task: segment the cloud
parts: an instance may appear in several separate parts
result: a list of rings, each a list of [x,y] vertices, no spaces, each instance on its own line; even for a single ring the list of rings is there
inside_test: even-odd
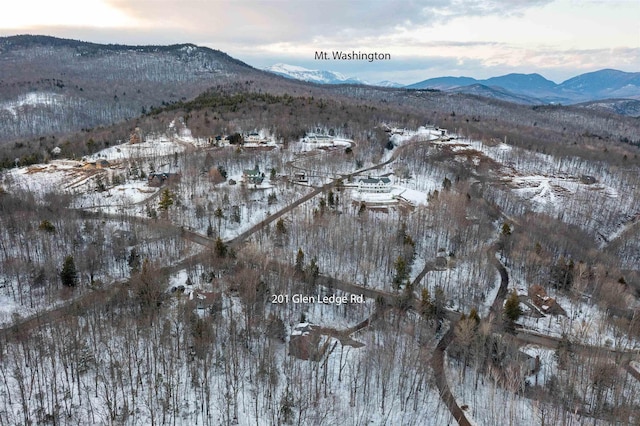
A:
[[[552,3],[554,0],[441,0],[443,1],[430,2],[424,9],[425,13],[432,16],[437,20],[449,20],[461,17],[472,17],[492,15],[507,16],[512,16],[521,14],[527,9],[540,7]]]
[[[297,0],[89,0],[102,4],[128,24],[118,26],[117,21],[110,26],[106,19],[99,28],[89,22],[84,26],[73,25],[23,26],[24,32],[54,35],[103,43],[140,44],[168,44],[189,42],[221,50],[254,66],[264,67],[281,61],[314,69],[328,69],[375,81],[386,79],[407,83],[442,75],[464,75],[481,78],[508,72],[538,72],[557,81],[581,72],[608,67],[632,71],[640,69],[640,31],[629,32],[639,7],[637,2],[586,2],[576,9],[574,0],[431,0],[427,1],[359,0],[352,1],[336,0],[303,1]],[[392,61],[369,63],[339,61],[314,61],[316,50],[337,50],[390,53]],[[8,35],[6,27],[0,33]]]
[[[319,39],[352,40],[363,37],[390,34],[400,30],[418,27],[428,27],[464,16],[513,15],[532,7],[539,7],[553,0],[434,0],[427,2],[422,1],[362,0],[349,1],[337,0],[308,1],[290,0],[273,1],[255,0],[218,0],[214,1],[188,0],[177,2],[170,0],[106,0],[110,6],[139,21],[143,28],[163,28],[167,31],[179,29],[213,42],[242,44],[309,43]]]

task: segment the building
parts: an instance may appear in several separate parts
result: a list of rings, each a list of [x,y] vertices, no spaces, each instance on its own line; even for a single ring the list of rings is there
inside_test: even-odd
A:
[[[260,171],[258,164],[257,163],[253,169],[244,169],[243,174],[244,182],[253,184],[258,185],[262,183],[265,177],[264,173]]]
[[[307,323],[301,323],[294,326],[289,339],[289,355],[302,360],[316,361],[320,361],[326,352],[332,340],[326,336],[322,336],[319,331],[318,326]]]
[[[294,174],[294,180],[297,182],[303,183],[307,183],[308,181],[308,179],[305,172],[297,172],[295,173]]]
[[[155,187],[160,187],[167,183],[179,182],[180,178],[180,173],[150,173],[148,176],[148,186]]]
[[[329,144],[333,144],[334,138],[333,136],[325,135],[320,135],[312,133],[304,137],[303,140],[304,142],[309,143]]]
[[[359,180],[357,189],[359,192],[372,193],[387,193],[391,191],[391,182],[390,178],[386,177],[374,178],[376,177],[367,177]]]

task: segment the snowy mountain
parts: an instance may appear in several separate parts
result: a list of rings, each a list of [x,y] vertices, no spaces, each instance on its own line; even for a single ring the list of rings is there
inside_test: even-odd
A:
[[[351,78],[337,72],[322,70],[313,70],[293,65],[284,64],[280,63],[264,68],[264,70],[284,77],[311,82],[321,84],[368,84],[362,80],[355,78]]]
[[[269,72],[288,78],[300,80],[320,84],[354,84],[371,85],[383,87],[402,87],[401,84],[386,80],[378,83],[371,83],[356,77],[348,77],[343,74],[337,72],[324,70],[313,70],[298,66],[280,63],[265,68],[262,70]]]

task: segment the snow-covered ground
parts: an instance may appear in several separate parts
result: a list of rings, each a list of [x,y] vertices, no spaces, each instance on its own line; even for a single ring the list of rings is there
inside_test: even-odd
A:
[[[14,118],[17,118],[21,108],[26,106],[31,107],[40,105],[58,107],[65,100],[65,96],[63,95],[50,92],[31,92],[20,96],[17,100],[0,102],[0,108],[8,111],[12,114]]]
[[[142,142],[133,144],[127,143],[108,147],[94,154],[86,157],[88,161],[95,161],[101,159],[105,159],[111,162],[117,162],[127,160],[139,160],[147,158],[155,158],[173,155],[185,151],[185,146],[174,140],[165,134],[150,135]],[[184,136],[182,139],[187,140]],[[192,137],[189,141],[193,141]]]
[[[334,137],[329,140],[325,141],[309,142],[304,139],[306,138],[301,138],[298,143],[298,148],[294,147],[293,149],[300,152],[311,151],[316,149],[327,148],[345,148],[354,145],[352,140],[340,137]]]
[[[427,194],[423,192],[395,185],[389,192],[381,193],[361,192],[357,190],[352,190],[352,197],[354,201],[363,202],[373,204],[396,204],[400,200],[405,201],[415,206],[418,205],[427,205]]]
[[[149,187],[147,183],[143,181],[137,181],[124,184],[109,188],[102,192],[89,192],[78,195],[73,202],[72,206],[76,208],[81,208],[88,209],[100,207],[105,211],[118,210],[119,207],[131,207],[132,205],[141,203],[150,198],[159,191],[159,188]]]

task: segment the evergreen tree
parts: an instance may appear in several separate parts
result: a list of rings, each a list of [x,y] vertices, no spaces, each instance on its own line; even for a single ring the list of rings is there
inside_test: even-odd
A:
[[[219,206],[214,212],[214,216],[217,220],[218,224],[218,233],[220,233],[221,223],[222,219],[224,218],[224,214],[221,208]]]
[[[75,287],[77,283],[77,272],[73,256],[70,255],[65,257],[62,269],[60,273],[62,284],[68,287]]]
[[[56,231],[56,229],[54,225],[48,220],[44,220],[40,222],[39,229],[48,233],[55,233]]]
[[[335,199],[334,194],[332,190],[329,190],[327,198],[328,198],[328,204],[331,208],[335,207],[336,202]]]
[[[520,307],[519,299],[516,291],[514,289],[507,299],[505,303],[504,309],[504,313],[507,319],[512,323],[518,320],[518,318],[522,315],[522,311]]]
[[[358,214],[360,217],[366,210],[366,206],[365,202],[361,202],[359,207]]]
[[[295,270],[300,273],[303,272],[304,268],[304,253],[300,247],[299,249],[296,256],[295,265]]]
[[[427,288],[423,288],[421,294],[421,313],[424,317],[429,318],[434,314],[434,306],[432,302],[429,290]]]
[[[406,261],[402,256],[398,256],[398,257],[394,263],[394,267],[396,271],[396,273],[393,279],[393,288],[397,290],[400,288],[404,281],[408,279],[409,273],[409,267]]]
[[[307,277],[314,283],[316,279],[319,275],[319,268],[317,264],[317,259],[314,257],[311,261],[307,268]]]
[[[443,180],[442,186],[444,190],[449,191],[452,185],[452,184],[451,180],[446,177]]]
[[[220,237],[219,236],[216,240],[215,245],[215,251],[217,256],[220,257],[224,257],[227,255],[228,249],[227,245],[224,243]]]
[[[159,202],[159,208],[164,211],[166,212],[170,206],[174,204],[173,194],[171,192],[168,188],[165,188],[161,194],[161,198]]]
[[[134,247],[133,247],[130,252],[128,259],[128,264],[132,270],[133,272],[137,272],[139,270],[141,262],[140,261],[140,256],[136,248]]]

